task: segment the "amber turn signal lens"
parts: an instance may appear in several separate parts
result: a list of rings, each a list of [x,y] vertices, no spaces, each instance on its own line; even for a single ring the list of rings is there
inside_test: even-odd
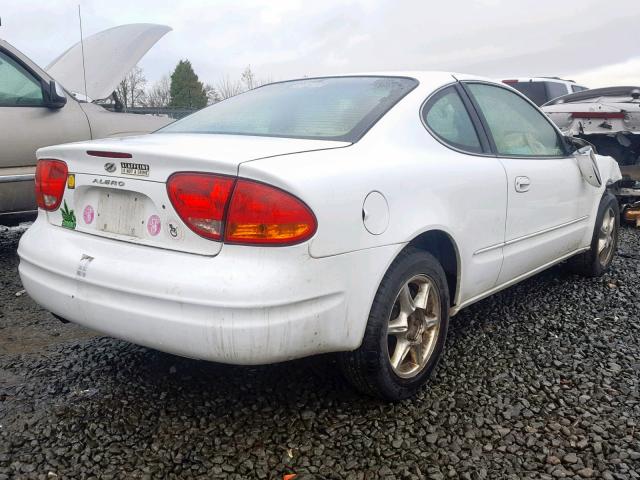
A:
[[[296,197],[276,187],[244,179],[239,179],[233,192],[226,221],[225,236],[225,242],[245,244],[280,245],[289,245],[302,242],[310,238],[315,233],[317,226],[316,220],[314,215],[307,205]]]

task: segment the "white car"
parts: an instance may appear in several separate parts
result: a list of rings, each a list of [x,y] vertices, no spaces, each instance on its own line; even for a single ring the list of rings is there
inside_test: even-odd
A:
[[[344,372],[360,390],[392,400],[408,397],[427,380],[443,350],[449,318],[468,305],[571,257],[576,268],[589,275],[599,275],[609,268],[617,245],[618,206],[606,188],[621,177],[616,163],[608,157],[597,157],[587,148],[576,153],[544,114],[526,98],[500,83],[449,73],[410,72],[302,79],[270,84],[213,105],[149,135],[115,140],[100,140],[39,149],[36,188],[40,215],[19,243],[21,281],[32,298],[57,316],[132,342],[179,355],[233,364],[260,364],[337,351]]]
[[[640,87],[611,87],[594,89],[558,98],[540,107],[559,128],[564,135],[578,137],[588,141],[596,147],[597,151],[613,157],[623,166],[636,165],[640,164]]]

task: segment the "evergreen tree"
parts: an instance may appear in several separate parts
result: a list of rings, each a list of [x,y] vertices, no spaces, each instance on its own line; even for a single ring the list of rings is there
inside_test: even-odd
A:
[[[200,82],[192,67],[190,61],[186,60],[180,60],[171,76],[170,97],[170,106],[175,107],[182,107],[199,109],[207,106],[207,94],[202,82]]]

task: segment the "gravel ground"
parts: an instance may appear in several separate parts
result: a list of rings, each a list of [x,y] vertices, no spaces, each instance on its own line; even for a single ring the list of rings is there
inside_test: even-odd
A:
[[[414,399],[393,405],[357,396],[337,373],[330,356],[256,368],[227,366],[180,358],[99,336],[80,327],[60,324],[25,295],[15,296],[22,288],[16,272],[19,230],[0,230],[0,479],[11,478],[281,478],[285,473],[299,472],[298,479],[447,478],[483,479],[508,478],[581,478],[640,479],[640,322],[638,302],[640,287],[640,230],[622,230],[620,253],[611,272],[601,279],[584,279],[555,268],[463,311],[452,321],[446,353],[430,385]]]

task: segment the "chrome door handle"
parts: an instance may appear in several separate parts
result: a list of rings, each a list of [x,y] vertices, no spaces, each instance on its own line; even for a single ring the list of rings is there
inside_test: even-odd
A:
[[[531,183],[529,178],[525,176],[519,176],[515,178],[515,190],[518,192],[525,192],[529,190]]]

